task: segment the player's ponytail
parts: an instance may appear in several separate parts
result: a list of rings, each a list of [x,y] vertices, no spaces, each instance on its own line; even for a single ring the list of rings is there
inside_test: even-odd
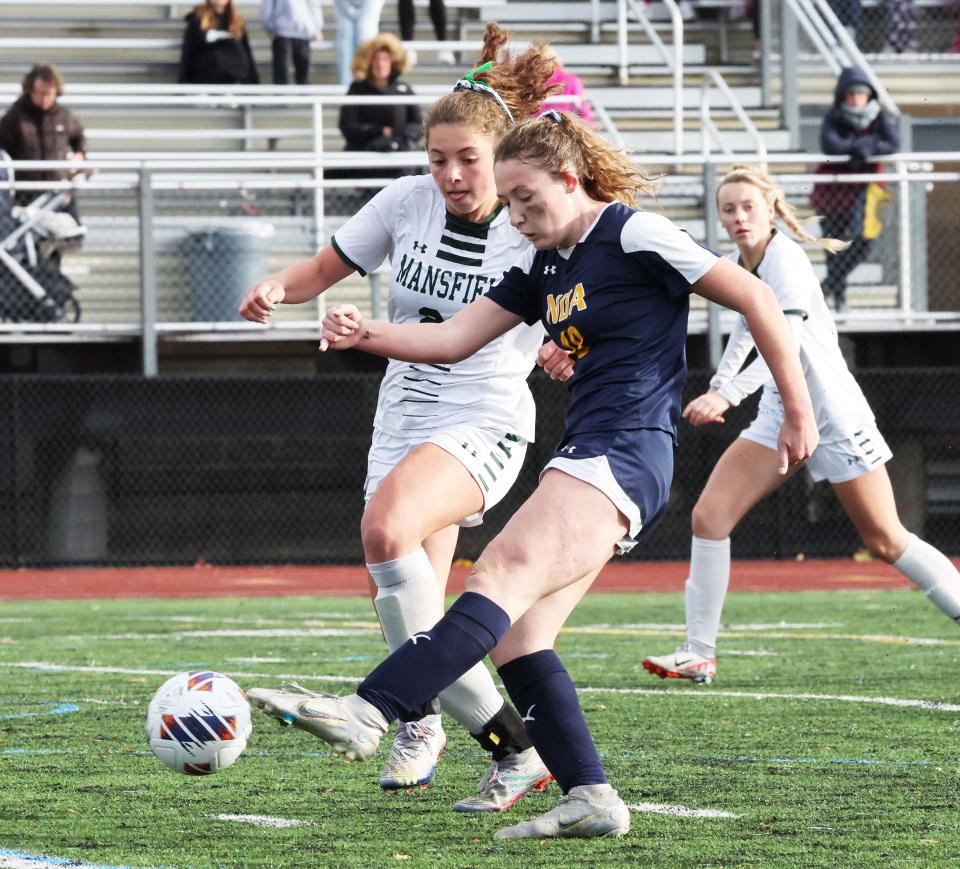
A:
[[[539,118],[519,125],[505,135],[496,148],[495,161],[516,159],[536,166],[550,173],[570,171],[576,175],[583,189],[592,199],[603,202],[618,201],[632,207],[637,206],[640,194],[651,194],[657,189],[653,179],[624,153],[617,150],[590,130],[578,117],[570,113],[551,110]]]
[[[719,190],[728,183],[745,183],[750,184],[758,189],[767,203],[797,240],[814,243],[831,253],[836,253],[849,247],[851,243],[833,238],[817,238],[807,232],[803,225],[806,221],[801,221],[793,208],[786,200],[784,192],[760,167],[748,164],[740,164],[735,166],[721,181],[717,189],[717,196],[719,201]]]
[[[498,139],[516,123],[535,114],[547,96],[560,89],[561,85],[547,85],[557,65],[555,57],[545,45],[534,45],[515,58],[507,51],[508,33],[492,21],[486,27],[483,46],[477,67],[457,83],[457,90],[440,98],[427,114],[423,124],[428,143],[431,129],[439,124],[464,124],[477,131]]]

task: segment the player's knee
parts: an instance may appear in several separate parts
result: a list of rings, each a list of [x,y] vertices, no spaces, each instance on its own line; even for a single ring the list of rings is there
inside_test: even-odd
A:
[[[386,512],[368,507],[361,520],[361,538],[367,563],[380,563],[400,558],[422,544],[422,539],[417,539],[416,533],[403,518],[399,511]]]
[[[729,536],[731,531],[729,520],[724,511],[712,503],[701,498],[694,507],[691,516],[691,525],[693,536],[709,539],[722,539]]]
[[[908,539],[906,531],[901,535],[882,531],[865,536],[864,542],[869,553],[873,558],[892,564],[902,555]]]

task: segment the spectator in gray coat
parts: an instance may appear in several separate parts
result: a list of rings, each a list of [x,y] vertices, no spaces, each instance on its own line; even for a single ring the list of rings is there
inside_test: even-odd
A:
[[[311,41],[321,41],[324,22],[320,0],[260,0],[260,23],[271,38],[273,84],[284,85],[289,83],[288,72],[292,61],[296,85],[308,84],[309,79],[310,49]]]

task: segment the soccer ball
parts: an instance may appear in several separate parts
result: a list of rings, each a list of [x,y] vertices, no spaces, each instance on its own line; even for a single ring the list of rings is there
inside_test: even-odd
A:
[[[146,731],[152,753],[164,764],[175,771],[191,775],[204,775],[216,773],[232,765],[244,750],[252,729],[250,706],[241,688],[227,676],[211,671],[195,671],[175,675],[160,687],[149,704],[146,719]]]

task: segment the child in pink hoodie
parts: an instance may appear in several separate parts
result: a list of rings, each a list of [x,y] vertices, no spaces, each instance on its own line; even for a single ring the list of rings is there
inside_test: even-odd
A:
[[[553,110],[578,114],[588,127],[594,128],[594,121],[589,102],[586,98],[584,86],[579,77],[563,69],[560,59],[556,52],[551,50],[557,65],[556,70],[548,81],[548,85],[563,84],[563,89],[556,92],[555,96],[570,95],[578,95],[584,98],[578,106],[575,102],[567,103],[549,103],[543,106],[538,115],[542,114],[546,111]]]

